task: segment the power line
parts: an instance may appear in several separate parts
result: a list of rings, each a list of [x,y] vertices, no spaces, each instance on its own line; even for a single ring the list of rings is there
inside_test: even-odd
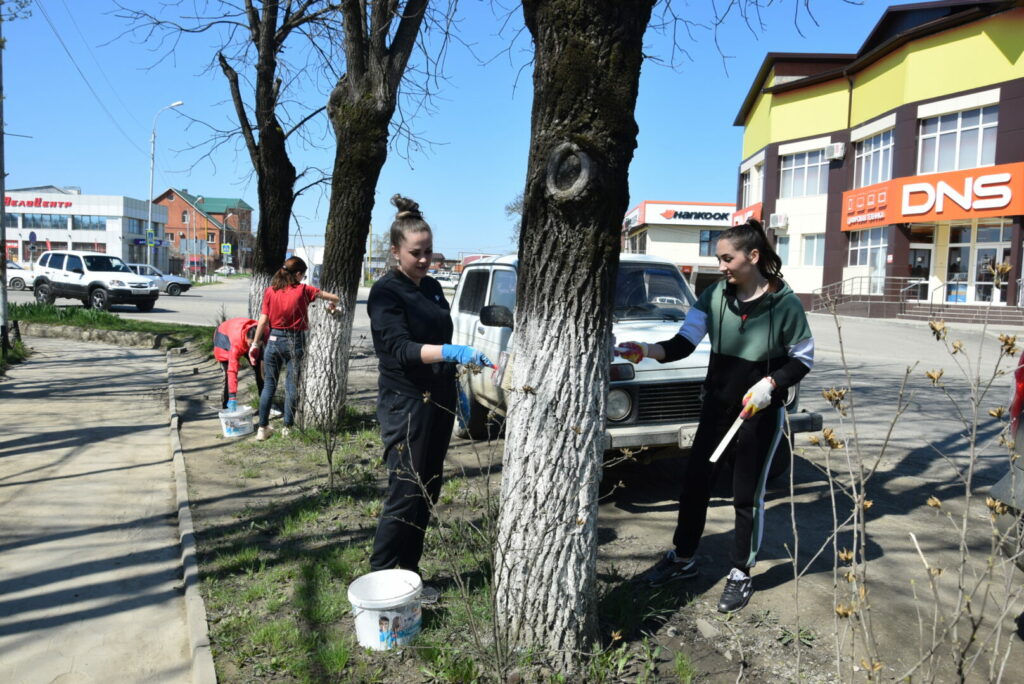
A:
[[[60,35],[56,27],[52,21],[41,0],[36,0],[36,4],[39,8],[48,24],[70,60],[101,108],[106,114],[116,128],[130,144],[142,154],[147,155],[148,153],[136,144],[128,134],[123,129],[105,105],[79,66],[71,52]]]

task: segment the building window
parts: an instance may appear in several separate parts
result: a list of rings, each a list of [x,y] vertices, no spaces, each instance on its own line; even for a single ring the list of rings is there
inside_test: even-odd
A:
[[[208,231],[210,232],[207,232],[207,241],[210,242],[215,242],[216,240],[216,233],[212,231]]]
[[[106,231],[106,217],[98,216],[72,216],[72,228],[76,230],[97,230]]]
[[[741,203],[741,207],[747,207],[761,201],[762,197],[762,180],[761,165],[756,166],[741,174],[742,196]]]
[[[188,224],[189,220],[188,221],[189,212],[187,211],[182,211],[181,214],[181,223],[184,224]]]
[[[789,242],[790,238],[787,236],[779,236],[777,239],[776,250],[781,260],[781,264],[784,266],[789,264]]]
[[[57,229],[60,230],[67,230],[68,226],[68,215],[40,214],[23,214],[23,228]]]
[[[18,214],[5,213],[5,217],[4,221],[6,228],[18,228]]]
[[[72,242],[72,249],[78,251],[89,251],[93,252],[106,253],[106,244],[98,242]]]
[[[780,198],[797,197],[823,194],[827,192],[828,167],[829,163],[825,158],[823,150],[816,150],[781,157],[781,185]]]
[[[972,168],[994,164],[998,115],[998,104],[987,107],[927,118],[920,121],[918,174],[922,174]]]
[[[124,219],[125,223],[126,232],[134,234],[143,234],[144,230],[144,221],[140,219],[130,218]]]
[[[700,235],[699,256],[716,256],[717,243],[720,236],[723,231],[719,230],[701,230]]]
[[[863,187],[885,181],[890,180],[892,175],[893,130],[888,130],[856,143],[854,181],[854,188]]]
[[[849,256],[848,265],[852,266],[876,264],[887,248],[887,229],[883,227],[851,232],[850,239]]]
[[[803,236],[803,266],[823,266],[824,262],[824,254],[825,234],[813,234]]]

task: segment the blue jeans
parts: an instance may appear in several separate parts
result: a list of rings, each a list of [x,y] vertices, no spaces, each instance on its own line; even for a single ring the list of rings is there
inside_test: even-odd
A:
[[[283,421],[286,428],[293,425],[295,408],[298,392],[299,377],[304,355],[304,333],[285,334],[272,329],[264,354],[263,362],[264,384],[260,397],[259,414],[259,426],[266,427],[269,423],[269,415],[272,401],[276,391],[279,372],[283,366],[287,364]]]

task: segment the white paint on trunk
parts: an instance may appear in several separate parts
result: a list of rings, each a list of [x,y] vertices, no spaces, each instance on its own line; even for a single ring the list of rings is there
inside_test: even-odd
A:
[[[342,295],[335,314],[328,314],[326,305],[321,299],[310,307],[310,331],[307,338],[306,355],[302,379],[300,421],[304,427],[314,427],[323,431],[336,428],[342,418],[346,398],[351,335],[356,297],[356,291],[347,296]]]

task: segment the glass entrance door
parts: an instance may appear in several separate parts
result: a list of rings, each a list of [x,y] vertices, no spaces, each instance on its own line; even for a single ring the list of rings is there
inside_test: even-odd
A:
[[[929,284],[932,273],[932,246],[923,247],[919,246],[909,249],[909,268],[910,277],[921,282],[908,289],[908,296],[923,301],[929,299]]]
[[[1010,264],[1010,245],[979,245],[975,252],[973,279],[974,301],[981,303],[989,303],[1006,304],[1007,283],[1005,274],[999,278],[1000,282],[998,288],[994,284],[996,270],[1000,263]]]

